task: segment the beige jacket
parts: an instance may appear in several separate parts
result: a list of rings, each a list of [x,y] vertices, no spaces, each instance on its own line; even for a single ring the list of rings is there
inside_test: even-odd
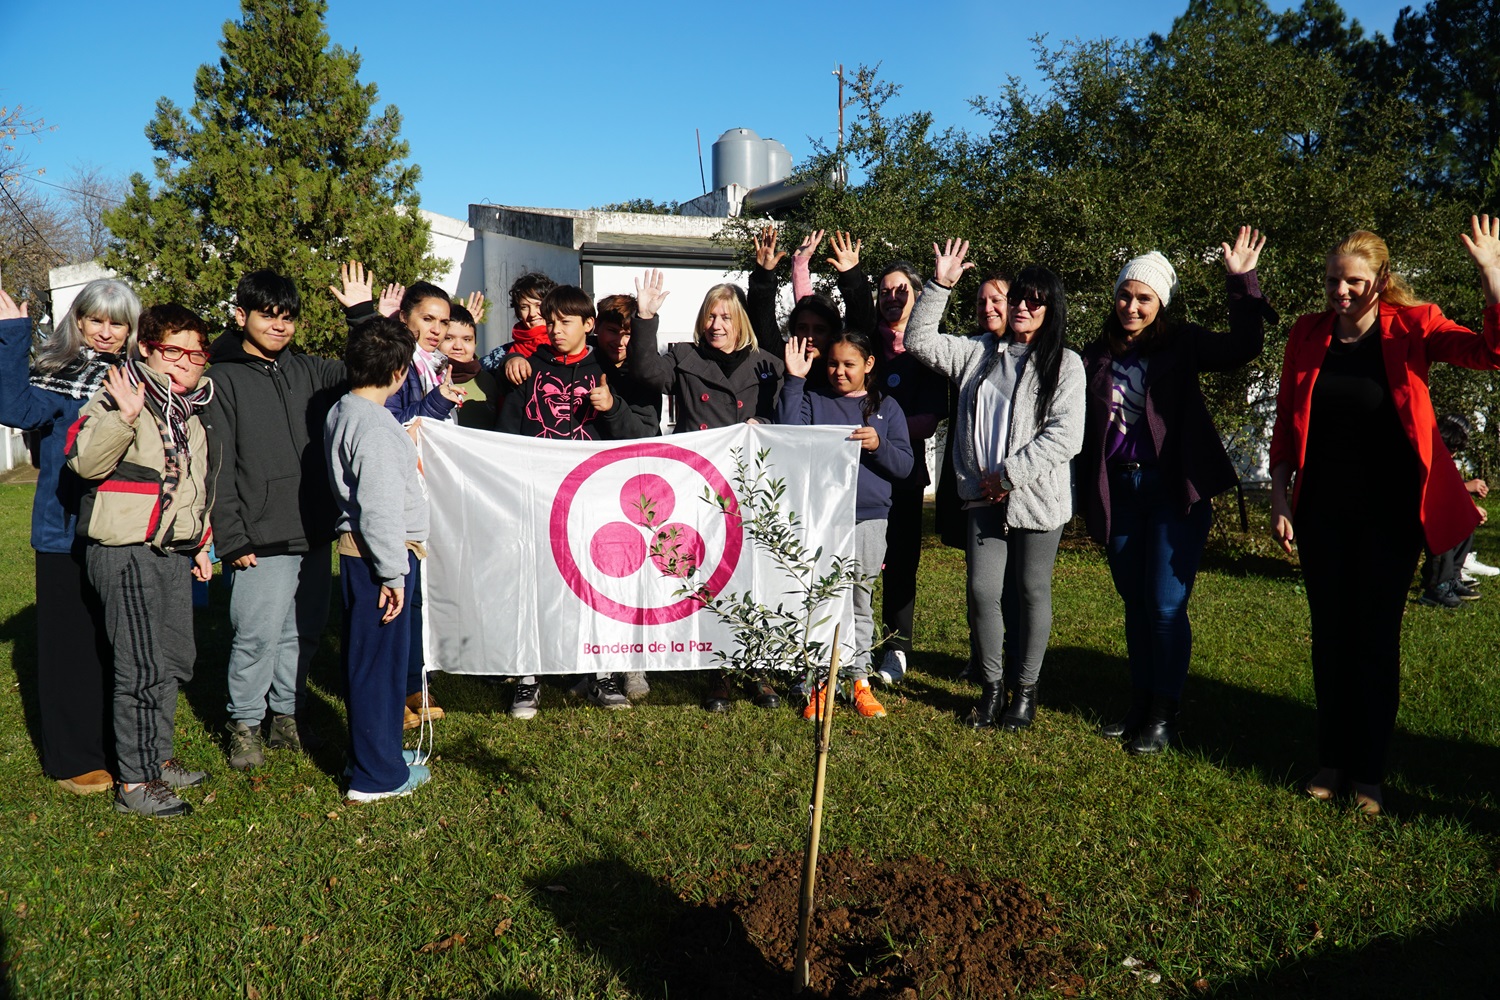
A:
[[[132,426],[124,422],[107,390],[101,390],[87,402],[69,431],[65,447],[68,467],[86,481],[86,490],[80,503],[78,533],[97,543],[112,546],[146,544],[162,551],[196,551],[210,542],[209,517],[215,476],[210,469],[206,425],[197,413],[188,419],[189,453],[178,458],[186,464],[165,517],[161,506],[165,452],[162,436],[165,420],[148,395],[145,407]],[[147,376],[160,380],[162,376],[143,367]]]

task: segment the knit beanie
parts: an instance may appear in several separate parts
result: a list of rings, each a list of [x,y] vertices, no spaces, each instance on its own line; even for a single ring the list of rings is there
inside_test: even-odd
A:
[[[1131,280],[1142,282],[1152,289],[1160,299],[1162,309],[1166,308],[1180,287],[1174,268],[1165,256],[1156,250],[1128,261],[1119,273],[1113,290],[1117,293],[1123,282]]]

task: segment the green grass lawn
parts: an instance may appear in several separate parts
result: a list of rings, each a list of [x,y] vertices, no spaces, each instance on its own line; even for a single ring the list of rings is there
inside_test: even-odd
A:
[[[278,753],[253,777],[229,771],[222,750],[228,622],[220,589],[198,620],[200,662],[177,715],[179,757],[214,774],[210,785],[184,793],[198,809],[189,819],[153,823],[114,813],[109,796],[71,797],[41,774],[33,737],[34,608],[28,528],[32,486],[0,485],[0,986],[0,996],[335,997],[664,997],[655,959],[672,948],[668,928],[713,875],[741,861],[802,849],[811,772],[809,726],[789,709],[766,714],[743,702],[720,718],[698,709],[700,681],[656,676],[650,702],[629,712],[603,713],[545,687],[542,714],[527,724],[506,718],[509,689],[440,675],[433,686],[449,717],[438,725],[434,782],[412,798],[351,809],[339,797],[341,717],[333,683],[338,651],[328,638],[315,668],[313,718],[330,742],[310,758]],[[915,669],[884,720],[836,719],[823,843],[889,858],[925,854],[989,879],[1016,878],[1056,901],[1065,943],[1091,996],[1500,996],[1500,579],[1483,601],[1453,613],[1412,606],[1406,619],[1404,693],[1386,816],[1374,821],[1304,798],[1295,785],[1314,765],[1306,606],[1295,569],[1253,536],[1219,533],[1194,597],[1195,658],[1184,710],[1185,748],[1156,759],[1132,759],[1092,730],[1126,698],[1121,611],[1101,555],[1086,543],[1066,543],[1056,570],[1054,639],[1042,677],[1042,713],[1026,734],[972,733],[955,723],[977,690],[954,679],[967,652],[960,554],[934,546],[924,556]],[[1481,532],[1480,555],[1500,558],[1500,528]],[[1154,985],[1121,964],[1129,956],[1162,976]],[[452,948],[421,950],[456,933],[466,938]]]

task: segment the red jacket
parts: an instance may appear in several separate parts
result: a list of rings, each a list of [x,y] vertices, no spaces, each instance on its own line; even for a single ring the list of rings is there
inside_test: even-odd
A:
[[[1500,369],[1500,303],[1484,310],[1482,336],[1446,318],[1434,304],[1400,307],[1381,302],[1379,309],[1381,348],[1392,397],[1402,425],[1422,465],[1421,521],[1429,550],[1440,553],[1453,548],[1470,535],[1479,524],[1479,514],[1468,495],[1460,475],[1439,434],[1426,380],[1431,362],[1439,361],[1480,370]],[[1270,448],[1270,467],[1286,462],[1298,475],[1293,495],[1293,510],[1299,494],[1314,384],[1332,339],[1336,317],[1332,311],[1300,316],[1288,336],[1277,402],[1277,416]]]

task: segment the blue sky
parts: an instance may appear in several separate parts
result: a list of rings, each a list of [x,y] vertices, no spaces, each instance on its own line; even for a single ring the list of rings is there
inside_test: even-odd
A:
[[[744,126],[784,142],[799,162],[817,139],[832,141],[837,131],[834,67],[880,63],[882,76],[903,86],[896,110],[930,110],[940,126],[976,127],[967,99],[997,93],[1009,74],[1038,83],[1031,38],[1137,38],[1168,28],[1187,0],[1146,0],[1130,5],[1089,0],[1054,0],[1037,4],[956,2],[927,7],[911,3],[630,4],[557,0],[531,4],[432,0],[419,6],[376,0],[331,0],[327,21],[331,40],[362,53],[361,77],[400,109],[412,161],[422,166],[422,207],[463,218],[470,202],[580,208],[636,197],[683,201],[701,193],[694,130],[701,129],[706,172],[710,144],[729,127]],[[43,181],[65,185],[73,168],[90,163],[122,178],[136,171],[152,176],[152,151],[142,132],[163,95],[187,108],[197,66],[217,59],[223,23],[239,15],[239,0],[158,0],[145,15],[138,5],[77,0],[61,7],[17,0],[5,14],[8,47],[0,77],[0,105],[20,105],[56,128],[20,148]],[[1370,32],[1389,33],[1403,1],[1357,0],[1344,6]]]

